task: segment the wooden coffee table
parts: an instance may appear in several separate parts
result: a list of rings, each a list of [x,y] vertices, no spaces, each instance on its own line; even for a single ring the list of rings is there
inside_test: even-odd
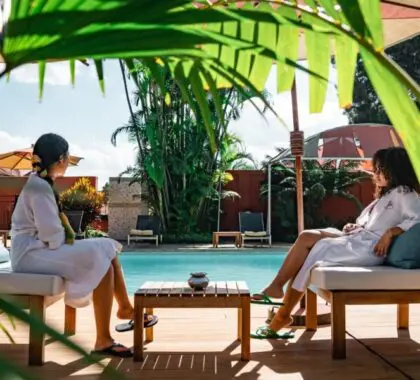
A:
[[[242,235],[240,231],[219,231],[217,232],[213,232],[213,247],[216,248],[218,247],[220,237],[234,237],[235,239],[235,245],[238,249],[242,246]]]
[[[208,287],[203,291],[196,291],[189,287],[186,282],[147,282],[142,285],[140,289],[136,291],[134,302],[135,313],[134,324],[134,361],[144,361],[143,347],[144,343],[144,329],[143,325],[144,317],[144,308],[149,313],[153,313],[153,308],[238,308],[238,338],[241,342],[241,360],[246,361],[250,361],[250,293],[245,281],[222,281],[220,282],[210,282]],[[146,341],[153,341],[153,327],[146,329]]]

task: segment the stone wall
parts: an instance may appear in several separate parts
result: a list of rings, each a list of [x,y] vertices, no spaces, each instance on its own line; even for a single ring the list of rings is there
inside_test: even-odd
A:
[[[142,198],[142,194],[145,195],[141,185],[137,183],[130,185],[131,178],[110,178],[110,182],[108,212],[108,233],[110,237],[119,240],[126,240],[128,232],[136,226],[136,222],[138,214],[149,215],[148,205]]]

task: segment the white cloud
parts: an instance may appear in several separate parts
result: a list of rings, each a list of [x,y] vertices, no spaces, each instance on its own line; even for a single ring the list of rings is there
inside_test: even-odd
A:
[[[70,84],[70,68],[68,62],[57,62],[53,63],[48,63],[46,66],[45,78],[44,83],[48,84],[61,86]],[[34,84],[39,82],[38,65],[36,64],[28,64],[14,70],[11,74],[11,80],[17,82],[21,83]],[[75,71],[76,77],[83,70],[87,72],[92,72],[91,68],[84,66],[81,62],[76,62]]]
[[[133,149],[133,145],[126,142],[120,143],[115,148],[110,144],[99,144],[89,141],[87,146],[82,146],[69,140],[71,154],[84,158],[77,167],[70,167],[67,172],[67,176],[93,176],[98,177],[98,188],[101,189],[111,176],[117,176],[129,166],[134,163],[135,153]],[[13,150],[30,147],[36,141],[36,137],[32,137],[12,136],[6,132],[0,131],[0,153],[4,153]]]

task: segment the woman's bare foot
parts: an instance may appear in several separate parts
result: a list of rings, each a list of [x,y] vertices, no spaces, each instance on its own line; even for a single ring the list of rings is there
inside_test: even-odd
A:
[[[276,314],[272,320],[269,326],[270,329],[277,332],[278,331],[292,324],[293,322],[293,318],[289,315],[288,315],[283,316]]]
[[[252,298],[256,300],[260,300],[262,299],[261,295],[267,296],[273,298],[280,299],[284,297],[284,293],[282,288],[277,285],[273,283],[272,283],[261,292],[252,296]]]
[[[117,312],[117,318],[124,320],[130,320],[134,318],[134,310],[132,307],[128,307],[126,308],[119,308]]]

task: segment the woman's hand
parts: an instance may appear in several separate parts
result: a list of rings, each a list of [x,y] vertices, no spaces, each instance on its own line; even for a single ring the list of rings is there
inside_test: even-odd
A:
[[[348,233],[360,227],[359,225],[353,223],[349,223],[344,226],[343,231],[344,233]]]
[[[392,230],[388,230],[379,240],[375,246],[374,251],[376,255],[381,257],[386,256],[393,241],[394,236],[392,232]]]
[[[377,243],[374,249],[374,253],[375,252],[377,256],[386,256],[392,243],[394,239],[395,238],[400,235],[405,231],[399,227],[392,227],[383,235]]]

